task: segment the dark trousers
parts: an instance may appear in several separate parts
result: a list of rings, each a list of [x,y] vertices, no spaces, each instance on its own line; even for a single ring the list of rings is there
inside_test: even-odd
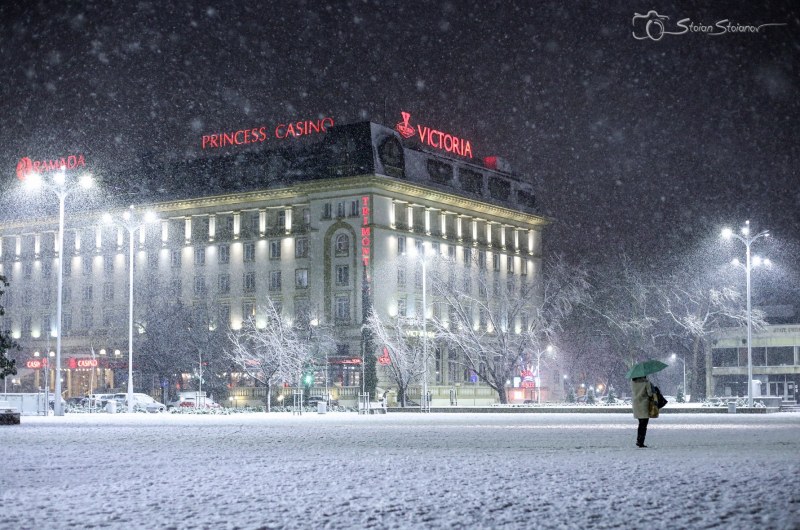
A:
[[[637,445],[644,445],[649,418],[638,419],[639,423],[637,433]]]

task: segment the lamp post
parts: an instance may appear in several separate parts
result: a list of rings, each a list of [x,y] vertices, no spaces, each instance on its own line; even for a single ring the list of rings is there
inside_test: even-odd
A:
[[[133,341],[133,289],[134,267],[134,238],[136,230],[142,228],[146,223],[155,221],[155,215],[151,212],[147,212],[143,215],[137,217],[132,204],[127,211],[123,212],[120,219],[115,219],[109,214],[105,214],[103,217],[104,222],[108,224],[114,223],[128,231],[129,247],[128,257],[129,263],[129,287],[128,356],[128,367],[127,408],[129,413],[133,413],[133,376],[132,363]]]
[[[769,236],[769,231],[763,231],[751,236],[749,219],[741,230],[741,235],[734,233],[730,228],[724,228],[721,235],[724,239],[736,238],[745,245],[746,253],[746,264],[744,265],[746,273],[746,301],[747,323],[747,349],[748,371],[747,379],[748,391],[748,407],[753,407],[753,396],[752,385],[753,381],[752,364],[752,344],[751,346],[752,332],[751,303],[751,271],[753,264],[751,258],[751,247],[752,243],[760,238]],[[734,259],[732,264],[739,265],[738,259]],[[761,260],[756,258],[757,264],[761,264]],[[769,264],[769,260],[765,260],[763,264]]]
[[[25,186],[31,189],[45,189],[55,194],[59,202],[59,228],[56,252],[58,256],[59,264],[58,271],[56,331],[55,380],[54,412],[55,416],[64,416],[64,410],[62,396],[61,367],[62,312],[63,280],[63,250],[65,207],[66,198],[77,190],[90,188],[93,184],[93,177],[89,174],[84,174],[76,179],[67,179],[66,169],[63,165],[53,176],[52,183],[44,181],[40,174],[36,173],[29,174],[25,179]]]
[[[678,357],[674,352],[671,356],[672,361],[673,360],[679,360],[682,362],[683,368],[683,385],[682,389],[683,389],[684,398],[685,400],[686,390],[686,368],[685,359],[683,358]]]
[[[541,404],[541,389],[540,385],[541,381],[540,372],[540,362],[541,358],[544,353],[552,353],[553,349],[553,345],[549,345],[543,350],[537,350],[537,358],[536,371],[535,382],[537,393],[537,404]]]

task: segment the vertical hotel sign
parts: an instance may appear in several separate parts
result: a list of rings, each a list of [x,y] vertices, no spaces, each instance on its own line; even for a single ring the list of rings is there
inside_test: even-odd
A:
[[[361,261],[365,268],[369,266],[371,249],[371,228],[369,225],[370,212],[371,208],[369,196],[363,196],[361,199],[361,216],[362,220],[361,233]]]

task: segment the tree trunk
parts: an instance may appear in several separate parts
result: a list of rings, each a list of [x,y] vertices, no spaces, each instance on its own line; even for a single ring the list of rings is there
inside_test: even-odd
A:
[[[500,404],[507,404],[508,400],[506,391],[505,387],[500,387],[496,389],[498,394]]]

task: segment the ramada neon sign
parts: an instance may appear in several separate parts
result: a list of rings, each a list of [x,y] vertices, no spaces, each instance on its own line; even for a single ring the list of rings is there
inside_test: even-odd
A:
[[[361,215],[362,219],[361,236],[361,261],[366,268],[369,264],[370,259],[371,237],[371,227],[369,226],[370,206],[370,200],[368,196],[363,196],[361,199]]]
[[[471,144],[469,140],[462,139],[449,133],[444,132],[421,125],[417,125],[415,128],[409,124],[410,117],[410,113],[406,112],[401,112],[403,121],[397,123],[395,129],[406,139],[410,138],[418,134],[421,142],[431,147],[464,157],[473,158]]]
[[[277,139],[281,140],[323,133],[329,128],[334,126],[334,120],[331,116],[315,120],[304,120],[287,123],[278,123],[275,127],[261,126],[233,131],[216,133],[202,136],[201,145],[202,149],[210,149],[231,146],[237,146],[261,143],[267,141],[271,136]]]
[[[66,169],[72,170],[81,167],[85,167],[85,159],[83,154],[71,155],[51,160],[33,160],[29,157],[23,157],[17,162],[16,173],[18,179],[24,181],[26,177],[34,173],[42,173]]]

